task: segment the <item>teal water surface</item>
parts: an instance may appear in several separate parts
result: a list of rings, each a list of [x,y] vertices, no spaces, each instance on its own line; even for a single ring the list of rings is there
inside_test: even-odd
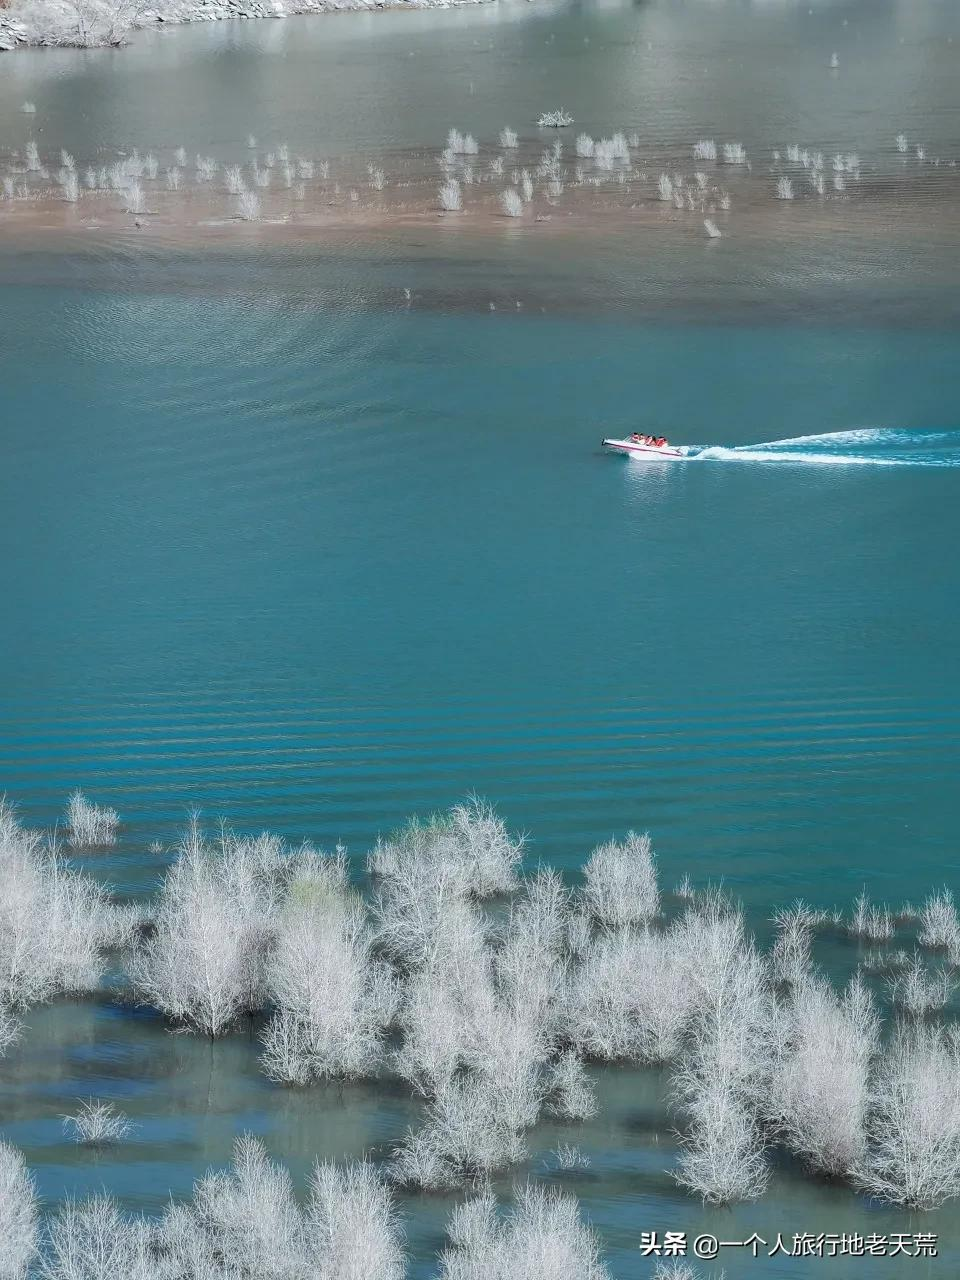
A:
[[[950,422],[955,334],[876,329],[839,334],[831,328],[663,326],[505,312],[453,316],[409,309],[285,308],[280,301],[42,290],[12,293],[2,336],[8,405],[2,504],[13,550],[0,569],[5,600],[3,778],[31,821],[52,822],[73,784],[119,806],[140,843],[168,838],[190,807],[364,852],[380,829],[478,789],[532,835],[531,853],[573,871],[595,842],[634,824],[653,831],[667,875],[722,876],[759,904],[799,893],[829,904],[870,882],[881,895],[905,896],[956,871],[951,783],[956,766],[956,435]],[[642,423],[706,447],[697,461],[651,466],[600,455],[599,438]],[[118,888],[134,890],[155,873],[135,853],[110,864]]]

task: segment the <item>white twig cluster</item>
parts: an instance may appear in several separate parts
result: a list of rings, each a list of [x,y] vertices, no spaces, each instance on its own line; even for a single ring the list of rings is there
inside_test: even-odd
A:
[[[87,800],[81,791],[77,790],[70,795],[65,821],[71,846],[81,848],[115,845],[119,816],[115,809],[107,807],[100,807]]]
[[[541,128],[551,127],[555,128],[568,127],[574,123],[574,118],[563,108],[542,112],[537,121],[537,126]]]
[[[441,209],[445,212],[459,212],[462,208],[462,192],[460,183],[457,179],[451,177],[438,188],[438,202]]]
[[[89,1099],[82,1103],[76,1114],[62,1116],[64,1130],[76,1143],[91,1146],[101,1146],[120,1142],[129,1135],[133,1127],[128,1118],[111,1104],[100,1100]]]

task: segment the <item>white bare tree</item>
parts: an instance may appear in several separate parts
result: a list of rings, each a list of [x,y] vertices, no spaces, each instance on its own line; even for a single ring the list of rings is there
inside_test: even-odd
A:
[[[611,841],[595,850],[585,866],[585,897],[591,912],[602,926],[620,928],[650,921],[659,914],[660,902],[651,840],[648,834],[639,835],[631,831],[622,843]]]
[[[361,901],[342,900],[319,904],[302,902],[296,881],[294,897],[281,916],[276,946],[267,967],[267,990],[278,1010],[263,1033],[264,1052],[261,1061],[268,1076],[278,1081],[301,1084],[329,1076],[355,1077],[373,1074],[378,1066],[385,1032],[393,1017],[397,1001],[396,985],[387,967],[372,957],[373,936]]]
[[[402,1280],[405,1272],[402,1234],[391,1192],[371,1164],[362,1163],[341,1167],[317,1163],[313,1173],[310,1196],[305,1215],[306,1254],[314,1280]]]
[[[608,1280],[608,1273],[600,1258],[599,1243],[593,1230],[582,1220],[576,1200],[557,1189],[528,1184],[518,1188],[516,1202],[504,1220],[498,1219],[493,1194],[486,1193],[457,1207],[447,1229],[452,1246],[443,1256],[439,1280]]]
[[[37,1243],[37,1198],[33,1180],[19,1151],[7,1143],[0,1141],[0,1275],[6,1280],[23,1280],[35,1255]]]
[[[105,891],[89,877],[71,868],[55,844],[36,833],[21,828],[11,807],[0,800],[0,1009],[26,1008],[60,993],[86,992],[97,988],[105,965],[105,949],[114,941],[120,917],[112,908]],[[9,1038],[10,1024],[8,1011],[3,1018]]]
[[[931,1209],[960,1194],[960,1039],[953,1029],[917,1024],[901,1028],[884,1055],[871,1088],[867,1154],[854,1171],[857,1184],[870,1195],[892,1203]]]
[[[879,1022],[870,993],[859,978],[855,978],[839,998],[824,980],[812,977],[795,986],[783,1012],[783,1038],[768,1093],[766,1112],[791,1150],[813,1168],[828,1175],[845,1175],[863,1159],[871,1063],[878,1047]]]
[[[29,42],[57,46],[92,47],[121,44],[148,7],[148,0],[14,0],[12,11],[27,30]]]
[[[265,997],[265,964],[274,929],[288,860],[281,841],[265,834],[255,839],[240,838],[223,829],[216,843],[208,843],[195,816],[181,840],[178,857],[163,879],[152,935],[140,943],[128,962],[130,977],[137,995],[176,1022],[214,1037],[225,1032],[244,1013],[260,1009]]]

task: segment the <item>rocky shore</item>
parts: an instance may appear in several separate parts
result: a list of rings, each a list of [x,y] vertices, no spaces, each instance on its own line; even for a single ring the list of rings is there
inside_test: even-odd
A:
[[[491,0],[161,0],[138,10],[124,30],[167,24],[222,21],[227,19],[282,18],[303,14],[361,10],[451,8],[471,4],[485,3]],[[51,5],[51,22],[47,30],[35,22],[33,9],[29,23],[16,9],[0,9],[0,52],[40,45],[118,44],[124,42],[124,34],[118,32],[114,23],[103,39],[83,40],[70,38],[70,5]]]

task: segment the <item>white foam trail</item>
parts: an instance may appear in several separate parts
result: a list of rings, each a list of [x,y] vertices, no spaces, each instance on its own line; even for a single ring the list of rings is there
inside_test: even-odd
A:
[[[719,446],[709,446],[690,456],[692,461],[709,460],[752,461],[767,463],[821,465],[853,465],[894,466],[911,465],[908,459],[877,458],[848,454],[789,452],[776,452],[768,448],[760,448],[747,446],[730,448]]]
[[[920,431],[897,428],[866,427],[843,431],[813,434],[739,446],[719,446],[691,447],[689,460],[792,463],[802,465],[854,465],[894,467],[960,467],[960,431]]]
[[[887,443],[895,438],[907,440],[913,438],[915,434],[901,429],[881,428],[861,428],[836,432],[813,434],[764,442],[744,447],[757,449],[776,448],[785,448],[798,445],[808,445],[812,444],[828,446],[852,444],[862,445]]]

